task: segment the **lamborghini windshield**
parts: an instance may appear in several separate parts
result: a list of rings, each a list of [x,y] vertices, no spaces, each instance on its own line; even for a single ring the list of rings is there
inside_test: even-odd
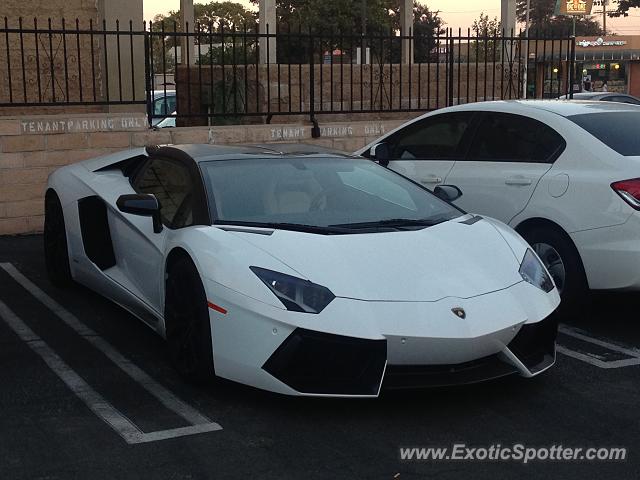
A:
[[[264,159],[219,160],[200,163],[208,191],[211,213],[215,224],[260,226],[289,228],[298,226],[308,229],[332,229],[337,232],[362,228],[426,227],[461,216],[463,212],[443,201],[424,189],[395,173],[368,160],[359,159],[306,157],[300,158],[277,157]]]

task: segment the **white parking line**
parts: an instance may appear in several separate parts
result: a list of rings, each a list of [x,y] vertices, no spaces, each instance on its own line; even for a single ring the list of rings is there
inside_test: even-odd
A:
[[[640,365],[640,351],[628,348],[588,336],[581,330],[563,325],[558,328],[559,333],[570,336],[579,340],[599,346],[615,352],[621,353],[632,358],[627,359],[607,361],[602,359],[604,357],[593,354],[589,354],[575,351],[561,345],[557,345],[557,351],[563,354],[590,364],[600,368],[607,369],[619,368]]]
[[[615,344],[594,338],[587,335],[581,330],[563,325],[559,327],[559,332],[563,334],[568,335],[586,342],[594,344],[626,355],[631,357],[640,358],[640,350],[625,348]]]
[[[220,426],[215,423],[210,423],[147,433],[143,432],[92,388],[72,369],[4,303],[0,300],[0,316],[11,329],[36,353],[42,358],[49,367],[67,386],[78,397],[100,418],[114,430],[129,444],[143,443],[211,431],[220,430]]]
[[[604,361],[594,356],[572,350],[557,344],[556,348],[558,352],[570,357],[580,360],[603,369],[609,369],[640,365],[640,359],[629,359],[610,361]]]
[[[140,443],[223,429],[220,425],[212,421],[189,405],[185,403],[164,387],[159,384],[143,371],[113,347],[99,335],[83,323],[70,312],[65,309],[21,273],[11,263],[0,263],[0,268],[7,272],[11,277],[55,314],[66,324],[106,356],[123,371],[161,402],[166,407],[189,422],[193,426],[149,433],[143,433],[133,425],[134,431],[130,431],[126,428],[119,430],[114,427],[128,443]],[[78,396],[78,393],[71,385],[76,385],[76,380],[80,380],[84,385],[80,392],[87,388],[99,397],[83,380],[79,377],[15,315],[12,311],[12,327],[17,332],[26,329],[30,335],[25,338],[36,337],[53,356],[43,357],[48,364]],[[98,413],[89,401],[93,397],[85,399],[81,397],[91,409],[113,427],[112,423]],[[57,358],[60,363],[53,363],[67,367],[56,370],[46,358]],[[61,373],[67,376],[69,371],[74,375],[72,383],[67,382]],[[127,419],[105,401],[101,399],[102,404],[106,404],[114,411],[117,416]],[[11,311],[3,304],[6,313]],[[13,325],[20,327],[17,331]],[[112,418],[111,412],[107,418]],[[26,343],[31,340],[23,339]]]

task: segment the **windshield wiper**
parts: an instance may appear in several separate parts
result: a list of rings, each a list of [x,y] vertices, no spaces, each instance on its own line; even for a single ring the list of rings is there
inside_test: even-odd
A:
[[[280,222],[257,222],[219,221],[213,225],[227,225],[248,227],[263,228],[287,230],[309,233],[328,234],[338,234],[353,233],[352,229],[336,226],[322,226]]]
[[[448,217],[439,217],[432,219],[408,219],[404,218],[390,219],[368,222],[355,223],[334,225],[330,225],[330,227],[343,228],[367,228],[384,227],[395,228],[409,226],[421,226],[426,227],[433,226],[448,220]]]

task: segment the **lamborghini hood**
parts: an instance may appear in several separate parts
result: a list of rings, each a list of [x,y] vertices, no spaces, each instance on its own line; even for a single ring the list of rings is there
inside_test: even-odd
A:
[[[234,233],[299,273],[300,277],[329,288],[336,296],[369,301],[437,301],[446,297],[468,298],[507,288],[521,281],[518,259],[505,240],[488,221],[482,220],[469,226],[457,219],[421,230],[345,235],[324,235],[278,230],[271,235],[259,235],[241,232]]]

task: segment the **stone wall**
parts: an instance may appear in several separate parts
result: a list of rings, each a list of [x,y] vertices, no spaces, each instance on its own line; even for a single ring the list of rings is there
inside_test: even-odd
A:
[[[193,67],[179,66],[176,77],[176,87],[178,98],[178,112],[183,115],[204,114],[200,117],[180,119],[181,126],[206,125],[206,112],[227,113],[227,118],[216,117],[213,123],[235,122],[256,123],[270,112],[281,122],[299,122],[296,112],[309,111],[311,100],[311,67],[307,65],[225,65],[202,65]],[[314,110],[320,115],[330,115],[332,111],[357,111],[361,109],[376,111],[419,109],[430,110],[447,106],[449,77],[446,63],[406,65],[317,65],[313,66]],[[453,74],[453,104],[488,100],[516,98],[519,94],[517,63],[512,69],[501,63],[492,64],[456,63]],[[240,117],[233,113],[246,110],[250,114],[256,113],[263,116]],[[280,115],[280,112],[293,112],[295,115]],[[384,119],[384,113],[377,115]]]
[[[145,117],[138,114],[55,115],[24,117],[0,117],[0,235],[35,233],[43,231],[43,199],[48,175],[57,168],[94,157],[145,145],[196,143],[225,144],[296,142],[306,142],[351,152],[365,145],[407,120],[342,122],[320,123],[322,137],[315,139],[311,138],[311,125],[303,124],[244,125],[226,126],[176,128],[154,131],[148,129]]]
[[[90,102],[145,100],[145,74],[144,39],[142,35],[129,35],[130,28],[135,32],[143,30],[142,0],[0,0],[0,21],[3,29],[5,16],[8,29],[22,29],[22,33],[13,31],[0,34],[0,103],[25,103],[29,106],[0,107],[0,116],[15,115],[88,113],[121,111],[118,106],[85,105]],[[100,33],[105,25],[108,31],[121,30],[121,35]],[[36,104],[71,103],[76,105],[50,106]],[[127,105],[125,111],[131,111],[131,106]],[[145,111],[143,103],[138,110]]]
[[[65,18],[65,29],[76,30],[76,18],[80,29],[88,31],[90,19],[96,28],[98,20],[97,0],[34,1],[16,0],[2,0],[0,18],[6,15],[9,28],[19,29],[19,19],[22,18],[22,28],[31,31],[22,35],[15,33],[8,33],[9,59],[7,59],[7,35],[0,36],[0,103],[21,102],[27,102],[80,101],[80,87],[85,101],[93,97],[93,87],[95,83],[98,100],[102,98],[102,89],[99,58],[101,52],[99,38],[94,36],[93,44],[95,63],[91,61],[91,41],[89,35],[80,35],[78,44],[74,35],[36,33],[35,29],[48,29],[51,18],[51,29],[62,29],[62,18]],[[0,115],[17,115],[25,113],[34,113],[34,106],[28,110],[18,107],[0,108]],[[101,111],[102,107],[87,107],[74,107],[77,112]],[[38,107],[38,113],[56,113],[56,107]],[[65,42],[67,51],[66,60],[64,54]],[[65,80],[65,67],[68,74]]]

